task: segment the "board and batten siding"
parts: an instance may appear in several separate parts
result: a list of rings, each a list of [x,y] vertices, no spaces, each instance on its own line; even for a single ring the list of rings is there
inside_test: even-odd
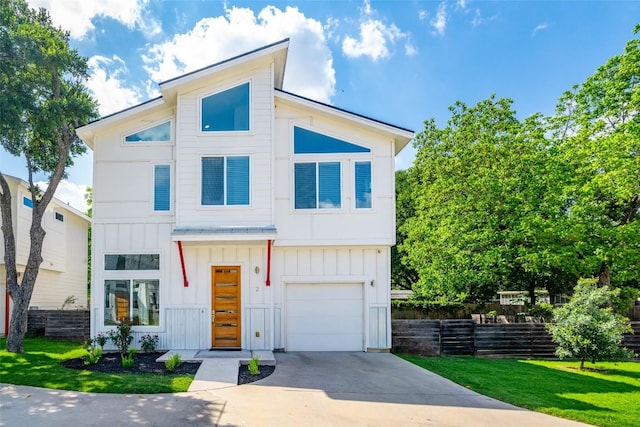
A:
[[[271,159],[272,155],[273,77],[271,66],[268,62],[261,68],[248,70],[243,73],[234,74],[232,80],[215,81],[204,87],[200,87],[185,93],[179,93],[177,101],[178,138],[177,155],[177,206],[176,217],[178,227],[235,226],[261,226],[273,224]],[[250,206],[201,206],[201,157],[206,156],[223,156],[226,155],[248,155],[250,159]],[[200,102],[201,98],[250,81],[250,132],[200,132]]]
[[[285,337],[286,301],[285,288],[287,284],[304,283],[362,283],[364,292],[364,322],[365,348],[376,348],[385,349],[390,347],[390,315],[389,311],[390,279],[390,248],[386,247],[289,247],[275,246],[272,256],[272,267],[273,279],[277,285],[273,287],[274,315],[274,349],[286,348]]]

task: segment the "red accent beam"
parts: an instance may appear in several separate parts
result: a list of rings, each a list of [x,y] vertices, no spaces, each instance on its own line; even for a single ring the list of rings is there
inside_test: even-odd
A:
[[[181,241],[177,241],[179,251],[181,266],[182,270],[184,287],[188,287],[189,283],[188,283],[184,258],[182,246],[182,242]]]
[[[271,283],[270,278],[271,258],[271,250],[272,240],[268,240],[267,255],[267,268],[266,283],[265,281],[266,286],[270,286]]]

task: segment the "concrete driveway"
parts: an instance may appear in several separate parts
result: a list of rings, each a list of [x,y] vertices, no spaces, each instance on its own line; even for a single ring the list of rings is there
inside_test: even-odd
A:
[[[59,391],[20,386],[3,385],[0,391],[0,425],[43,426],[84,425],[89,426],[202,426],[206,425],[229,426],[511,426],[577,426],[584,425],[517,408],[475,393],[389,354],[361,353],[301,353],[276,354],[277,366],[273,375],[257,383],[212,390],[164,395],[113,395]]]

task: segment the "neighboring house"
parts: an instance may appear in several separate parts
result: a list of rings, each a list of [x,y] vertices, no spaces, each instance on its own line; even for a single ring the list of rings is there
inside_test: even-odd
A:
[[[65,308],[87,308],[88,229],[90,225],[90,219],[79,211],[53,197],[43,217],[42,224],[46,233],[43,243],[42,255],[43,261],[40,266],[38,275],[30,303],[31,309],[60,309],[69,297],[74,297],[75,303],[66,305]],[[4,175],[10,187],[12,199],[13,230],[16,242],[16,261],[19,280],[24,271],[30,248],[30,232],[33,202],[26,182],[18,178]],[[7,335],[11,304],[6,288],[6,273],[4,255],[4,243],[0,247],[0,292],[2,296],[0,304],[0,334]],[[5,240],[0,229],[0,236]]]
[[[134,320],[134,343],[145,333],[159,334],[161,349],[229,348],[303,350],[349,350],[390,349],[390,249],[395,239],[394,156],[413,138],[413,132],[285,92],[282,86],[289,41],[285,40],[159,84],[160,97],[106,117],[78,129],[78,134],[94,152],[92,335],[111,329],[123,316]]]

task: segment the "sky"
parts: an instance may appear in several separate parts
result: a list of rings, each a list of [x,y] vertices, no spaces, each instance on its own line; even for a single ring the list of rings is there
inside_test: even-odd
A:
[[[290,45],[283,89],[363,115],[418,132],[424,128],[424,121],[434,117],[439,126],[445,126],[450,116],[448,107],[458,100],[471,105],[492,95],[513,99],[516,112],[523,119],[535,113],[552,114],[558,98],[575,84],[580,84],[611,57],[622,53],[626,42],[634,37],[633,29],[640,21],[640,1],[490,1],[458,0],[414,1],[410,0],[276,1],[145,0],[27,0],[31,7],[45,7],[56,25],[70,31],[70,45],[89,61],[90,75],[87,86],[99,103],[101,116],[110,114],[159,95],[157,83],[288,37]],[[89,150],[68,170],[68,179],[62,182],[55,196],[84,212],[84,190],[92,181],[92,156]],[[0,172],[27,179],[25,161],[0,150]],[[416,151],[409,145],[396,157],[396,170],[411,167]],[[47,181],[43,174],[36,181]]]

